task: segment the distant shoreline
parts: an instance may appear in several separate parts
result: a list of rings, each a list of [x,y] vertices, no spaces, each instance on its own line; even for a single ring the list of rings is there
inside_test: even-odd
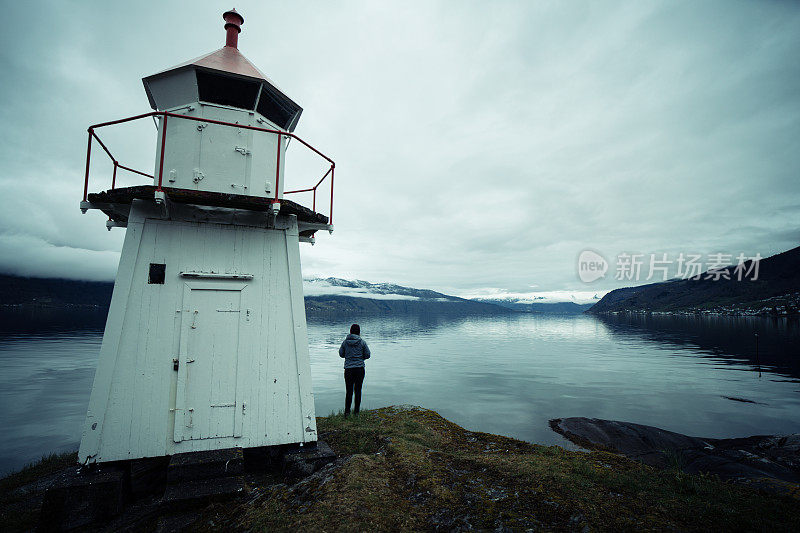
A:
[[[648,316],[672,316],[695,317],[711,316],[716,317],[738,317],[761,318],[796,318],[800,317],[800,312],[794,310],[790,312],[774,312],[743,310],[719,310],[697,309],[668,311],[630,309],[626,310],[602,311],[591,312],[585,310],[585,314],[609,316],[629,315]]]

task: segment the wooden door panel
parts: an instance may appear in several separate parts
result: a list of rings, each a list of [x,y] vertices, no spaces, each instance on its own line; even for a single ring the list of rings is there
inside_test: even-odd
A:
[[[195,287],[187,287],[184,310],[176,408],[175,441],[236,436],[237,432],[237,388],[241,289],[203,287],[199,282]]]

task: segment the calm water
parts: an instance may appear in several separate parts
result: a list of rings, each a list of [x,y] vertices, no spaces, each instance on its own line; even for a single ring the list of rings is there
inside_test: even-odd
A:
[[[653,425],[691,435],[721,437],[800,432],[800,323],[789,320],[669,317],[634,318],[552,317],[519,314],[506,317],[451,318],[436,316],[379,317],[358,320],[374,355],[367,363],[363,405],[367,408],[396,404],[413,404],[427,407],[470,429],[503,434],[539,443],[567,445],[563,439],[548,428],[547,420],[557,417],[582,416],[623,420]],[[47,452],[77,449],[102,335],[104,316],[67,314],[54,316],[1,316],[0,345],[0,472],[16,469]],[[336,353],[350,323],[309,320],[309,336],[315,398],[318,416],[343,409],[342,361]],[[755,332],[759,333],[758,358],[755,345]],[[747,399],[755,404],[732,400],[724,397]]]

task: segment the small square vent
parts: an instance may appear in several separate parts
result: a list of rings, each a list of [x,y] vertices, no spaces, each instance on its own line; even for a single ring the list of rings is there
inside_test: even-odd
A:
[[[166,265],[164,264],[150,263],[149,270],[149,284],[165,284],[165,275]]]

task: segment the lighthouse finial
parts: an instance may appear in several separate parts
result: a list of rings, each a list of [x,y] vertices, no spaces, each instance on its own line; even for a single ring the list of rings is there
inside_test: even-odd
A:
[[[226,21],[224,27],[226,30],[226,46],[238,48],[238,35],[241,31],[241,26],[244,22],[244,19],[234,8],[224,13],[222,18]]]

